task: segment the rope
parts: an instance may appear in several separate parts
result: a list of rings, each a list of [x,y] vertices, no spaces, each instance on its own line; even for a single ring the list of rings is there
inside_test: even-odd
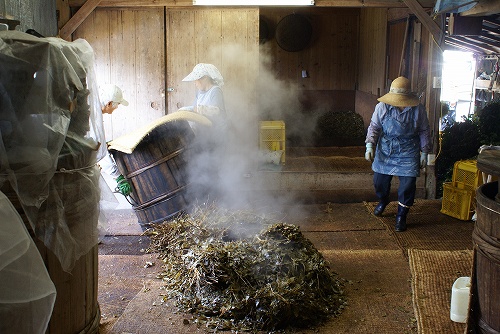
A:
[[[490,236],[480,229],[476,223],[472,236],[476,245],[477,250],[486,257],[492,262],[500,264],[500,240],[491,236]]]
[[[54,171],[55,174],[62,173],[72,173],[93,168],[98,164],[94,163],[93,165],[82,167],[81,168],[69,169],[62,168]],[[37,175],[52,174],[48,172],[42,173],[22,173],[16,172],[11,169],[8,169],[15,175],[20,175],[18,176],[25,175]],[[0,176],[9,176],[12,174],[6,173],[0,173]]]

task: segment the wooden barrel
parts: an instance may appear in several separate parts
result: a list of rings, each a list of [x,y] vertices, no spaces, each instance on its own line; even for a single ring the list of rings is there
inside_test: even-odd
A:
[[[110,150],[120,171],[130,183],[132,187],[131,197],[133,201],[132,206],[138,218],[139,223],[145,230],[150,224],[161,223],[185,211],[189,204],[187,191],[188,187],[188,152],[189,146],[194,139],[194,134],[187,120],[178,120],[165,123],[153,129],[137,146],[130,155],[116,150]]]
[[[473,293],[471,308],[471,321],[474,333],[493,334],[500,334],[500,304],[499,300],[500,292],[500,202],[495,200],[498,192],[498,181],[485,184],[478,188],[476,196],[477,204],[477,219],[473,233],[474,247]]]
[[[35,236],[17,196],[7,182],[1,189],[12,203],[22,218],[41,255],[50,277],[55,286],[57,294],[52,313],[47,329],[46,334],[97,334],[99,330],[100,319],[101,315],[97,298],[98,294],[98,244],[91,248],[89,252],[81,256],[75,263],[73,268],[69,273],[63,270],[60,261],[54,253],[46,247],[44,243]],[[89,217],[89,211],[97,208],[87,208],[80,213]],[[56,175],[55,178],[64,177],[69,175]],[[82,220],[77,220],[74,224],[81,224]],[[78,177],[78,174],[71,174],[70,177]]]
[[[99,331],[99,327],[101,315],[99,305],[97,300],[98,294],[98,245],[94,246],[90,251],[79,258],[76,262],[71,272],[66,272],[62,269],[59,261],[55,255],[43,245],[43,243],[37,240],[36,244],[44,261],[50,276],[56,288],[57,294],[52,315],[48,327],[47,334],[97,334]]]

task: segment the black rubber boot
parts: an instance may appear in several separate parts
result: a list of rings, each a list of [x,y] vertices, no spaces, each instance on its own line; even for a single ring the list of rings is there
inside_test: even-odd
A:
[[[389,202],[386,200],[380,200],[380,201],[374,209],[374,215],[377,216],[381,216]]]
[[[409,211],[409,207],[405,207],[399,204],[398,207],[398,211],[396,217],[395,231],[398,232],[402,232],[406,230],[406,218]]]

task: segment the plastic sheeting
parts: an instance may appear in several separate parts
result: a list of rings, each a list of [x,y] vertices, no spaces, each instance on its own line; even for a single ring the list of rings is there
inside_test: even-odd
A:
[[[39,334],[45,333],[52,313],[56,297],[56,289],[50,278],[43,261],[21,218],[6,196],[0,191],[0,215],[2,219],[0,226],[0,283],[0,329],[0,333]]]
[[[40,38],[17,31],[0,31],[0,188],[14,204],[17,209],[22,208],[33,232],[59,259],[64,270],[70,272],[77,259],[88,252],[98,241],[98,226],[100,192],[99,187],[100,172],[95,161],[106,154],[105,140],[97,86],[94,73],[94,54],[90,45],[82,38],[71,43],[58,38]]]
[[[433,12],[434,15],[444,13],[460,13],[471,9],[480,1],[476,0],[437,0],[434,7]]]

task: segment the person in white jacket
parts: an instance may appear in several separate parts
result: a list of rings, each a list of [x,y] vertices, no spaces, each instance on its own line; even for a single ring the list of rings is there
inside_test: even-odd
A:
[[[116,110],[120,104],[126,106],[130,103],[124,99],[122,90],[117,86],[112,84],[108,84],[99,87],[99,95],[102,113],[105,114],[112,114],[114,110]],[[105,173],[113,177],[117,184],[117,189],[122,195],[127,196],[131,193],[131,185],[119,171],[115,161],[109,152],[107,152],[102,159],[98,161],[98,164]]]

